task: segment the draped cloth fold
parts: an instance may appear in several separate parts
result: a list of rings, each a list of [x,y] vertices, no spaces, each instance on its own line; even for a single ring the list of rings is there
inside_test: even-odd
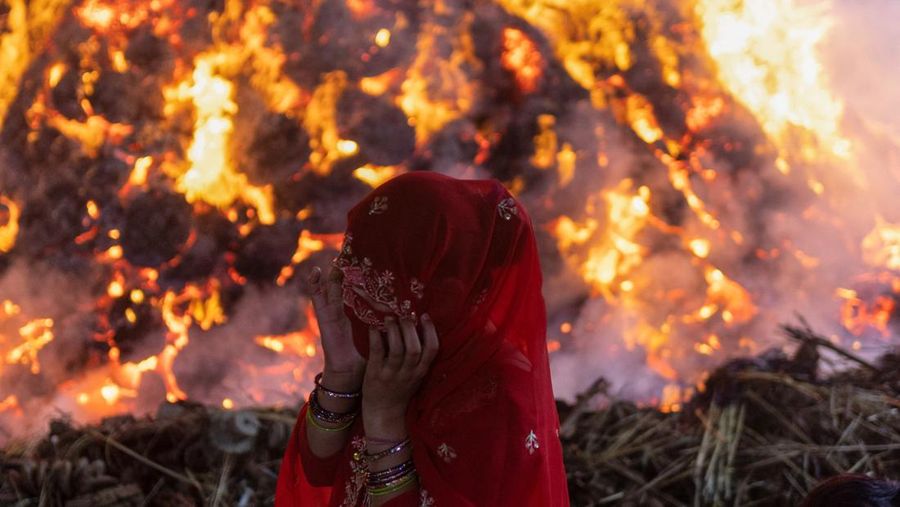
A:
[[[552,392],[546,342],[546,315],[541,289],[542,278],[533,228],[526,210],[496,180],[458,180],[435,173],[413,172],[394,178],[373,191],[349,212],[346,239],[334,265],[343,272],[345,310],[353,325],[354,342],[361,354],[368,355],[368,326],[382,327],[387,314],[416,319],[428,312],[440,337],[440,350],[427,377],[408,407],[406,418],[421,489],[413,504],[427,506],[532,506],[551,507],[569,505],[558,430],[559,424]],[[365,444],[360,423],[354,426],[346,449],[330,460],[317,460],[309,455],[302,412],[284,455],[276,495],[276,506],[356,506],[365,502],[364,474],[352,460],[352,453]],[[361,294],[380,304],[375,309]]]

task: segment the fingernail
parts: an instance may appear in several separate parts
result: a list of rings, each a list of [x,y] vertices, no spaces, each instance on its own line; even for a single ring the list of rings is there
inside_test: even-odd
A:
[[[430,316],[426,313],[422,315],[422,319],[423,321],[430,322],[431,320]]]

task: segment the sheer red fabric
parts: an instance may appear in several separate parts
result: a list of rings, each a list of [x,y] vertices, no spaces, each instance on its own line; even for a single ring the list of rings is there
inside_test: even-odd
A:
[[[401,175],[380,186],[349,212],[346,239],[335,264],[343,272],[345,308],[353,324],[355,345],[365,356],[368,348],[367,325],[382,326],[385,315],[358,296],[363,293],[398,315],[417,319],[425,311],[432,317],[441,340],[438,356],[406,414],[420,486],[419,495],[399,500],[397,505],[450,506],[532,506],[551,507],[569,504],[546,346],[546,316],[541,290],[542,279],[532,223],[523,207],[496,180],[458,180],[428,171]],[[283,459],[276,497],[276,506],[354,506],[365,502],[365,471],[355,469],[351,452],[365,444],[360,423],[354,427],[349,445],[333,462],[309,457],[302,412]]]

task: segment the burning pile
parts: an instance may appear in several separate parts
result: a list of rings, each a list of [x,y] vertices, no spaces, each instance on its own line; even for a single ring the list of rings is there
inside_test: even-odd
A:
[[[889,344],[900,286],[900,237],[895,197],[900,175],[895,166],[900,148],[890,132],[869,121],[850,119],[828,86],[816,46],[824,35],[825,13],[803,11],[791,1],[659,0],[482,1],[342,0],[188,2],[179,0],[10,0],[0,12],[0,441],[61,409],[83,422],[114,414],[151,412],[162,401],[190,400],[231,409],[254,405],[297,402],[319,365],[315,323],[300,282],[313,265],[325,265],[340,243],[345,211],[369,189],[403,170],[435,170],[461,177],[497,177],[530,208],[542,247],[556,384],[561,395],[576,393],[602,372],[623,396],[675,411],[707,382],[708,370],[733,356],[764,351],[775,324],[799,310],[829,332],[829,341],[855,349]]]

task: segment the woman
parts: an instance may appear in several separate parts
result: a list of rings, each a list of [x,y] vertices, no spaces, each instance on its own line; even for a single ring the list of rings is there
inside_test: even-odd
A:
[[[800,507],[895,507],[900,506],[900,483],[881,479],[874,478],[859,474],[842,474],[826,479],[809,492]]]
[[[416,172],[397,177],[375,190],[349,212],[346,238],[328,282],[315,270],[311,277],[326,366],[294,429],[281,466],[276,495],[276,506],[352,506],[364,504],[398,506],[568,506],[568,499],[545,341],[546,317],[541,291],[541,275],[533,230],[527,214],[496,180],[460,181],[436,173]]]

